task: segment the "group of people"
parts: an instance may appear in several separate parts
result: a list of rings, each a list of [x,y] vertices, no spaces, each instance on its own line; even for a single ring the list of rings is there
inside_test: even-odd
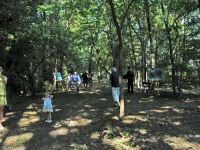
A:
[[[114,106],[117,107],[121,106],[120,105],[120,101],[119,103],[120,97],[120,89],[119,76],[119,72],[118,72],[116,67],[113,67],[111,71],[110,78],[111,85],[112,89],[112,94],[114,102]],[[128,71],[127,71],[126,75],[123,76],[124,79],[127,79],[128,83],[127,81],[128,93],[133,93],[133,85],[134,77],[134,73],[131,69],[131,67],[128,67]]]
[[[7,105],[6,92],[7,77],[2,74],[3,72],[3,68],[4,67],[0,66],[0,132],[6,129],[2,125],[3,119],[4,106]],[[119,74],[116,67],[113,67],[110,76],[110,80],[112,88],[112,94],[114,101],[114,106],[120,106],[120,101],[119,103],[120,97],[120,91]],[[92,76],[91,75],[89,76],[87,72],[83,73],[81,77],[80,76],[77,72],[73,72],[75,73],[73,75],[69,75],[68,80],[68,86],[72,85],[71,84],[77,88],[77,92],[79,92],[79,85],[81,82],[81,78],[82,76],[82,81],[85,87],[89,84],[90,80],[92,80]],[[53,111],[52,99],[53,97],[49,91],[47,91],[43,94],[46,95],[41,99],[44,101],[43,104],[43,112],[46,112],[47,114],[47,119],[44,121],[47,123],[51,123],[52,121],[52,116],[51,114]],[[129,93],[133,93],[133,88],[134,74],[130,67],[129,67],[127,72],[126,75],[123,76],[123,78],[128,80],[127,84]],[[61,74],[54,74],[54,76],[58,76],[59,77],[54,77],[58,79],[58,81],[62,81],[62,79]]]
[[[110,78],[111,85],[112,89],[112,94],[114,101],[114,105],[115,107],[119,107],[120,105],[120,101],[119,103],[120,97],[120,89],[119,76],[119,72],[118,72],[116,67],[113,67],[111,71]],[[89,76],[87,72],[83,73],[82,76],[80,77],[80,75],[76,72],[74,72],[74,74],[68,76],[68,87],[72,86],[70,85],[76,86],[77,90],[78,93],[79,91],[79,85],[81,82],[81,78],[82,77],[82,82],[84,85],[84,87],[87,87],[90,81],[91,79],[92,81],[92,76]],[[49,91],[45,92],[45,97],[41,98],[44,100],[43,107],[43,112],[46,112],[47,114],[47,119],[44,121],[47,123],[51,123],[52,121],[52,117],[51,113],[53,112],[52,99],[53,96],[52,96]],[[126,75],[123,76],[124,79],[128,79],[127,80],[128,93],[133,93],[133,89],[134,73],[131,69],[131,67],[128,67],[128,71],[127,71]]]

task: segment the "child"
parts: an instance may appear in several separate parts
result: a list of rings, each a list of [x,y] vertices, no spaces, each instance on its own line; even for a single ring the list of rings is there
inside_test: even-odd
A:
[[[52,97],[54,96],[50,95],[50,93],[48,91],[44,93],[45,95],[46,96],[41,99],[44,100],[43,108],[43,112],[46,112],[47,114],[47,120],[44,122],[48,123],[51,123],[52,122],[52,118],[51,113],[53,112],[52,101]]]

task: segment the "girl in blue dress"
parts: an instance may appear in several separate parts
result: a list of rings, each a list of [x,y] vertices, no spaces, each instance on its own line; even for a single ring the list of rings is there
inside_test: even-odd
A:
[[[47,113],[47,120],[44,121],[47,123],[51,123],[52,121],[52,115],[51,115],[53,111],[52,101],[52,97],[54,96],[50,95],[50,91],[49,93],[48,91],[44,93],[45,95],[46,96],[41,99],[44,100],[43,107],[43,112]]]

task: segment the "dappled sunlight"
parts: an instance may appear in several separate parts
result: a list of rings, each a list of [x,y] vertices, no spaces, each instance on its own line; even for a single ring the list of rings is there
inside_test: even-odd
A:
[[[168,144],[174,149],[194,149],[198,150],[200,146],[200,144],[196,144],[195,142],[195,144],[191,142],[188,142],[185,138],[181,137],[170,136],[168,135],[169,136],[164,136],[164,141]]]
[[[104,98],[101,98],[100,101],[106,101],[108,99]]]
[[[142,128],[140,129],[135,129],[136,132],[137,130],[140,134],[144,135],[147,134],[147,129]]]
[[[88,108],[92,108],[92,106],[90,105],[84,105],[84,107]]]
[[[188,98],[188,99],[183,100],[183,102],[188,103],[192,103],[196,101],[191,99]]]
[[[175,121],[177,122],[171,122],[172,124],[176,126],[180,126],[181,124],[181,122],[179,121]]]
[[[33,135],[33,133],[29,132],[28,133],[18,134],[19,135],[14,135],[7,137],[3,143],[5,146],[18,146],[26,143],[30,140],[32,139]]]
[[[140,111],[137,113],[142,114],[147,114],[147,112],[145,111]]]
[[[8,117],[14,116],[16,113],[17,112],[7,112],[6,115]]]
[[[33,103],[26,107],[27,110],[32,109],[38,109],[37,104],[35,103]]]
[[[179,113],[184,113],[184,109],[180,109],[169,106],[165,106],[160,108],[164,109],[162,110],[170,111],[168,110],[173,111]]]
[[[77,128],[70,128],[69,131],[71,133],[75,133],[79,132],[79,129]]]
[[[98,93],[101,92],[102,92],[102,90],[98,90],[100,89],[94,91]]]
[[[110,112],[104,112],[104,116],[109,116],[113,114]]]
[[[94,112],[98,110],[99,109],[91,109],[88,111],[93,112]]]
[[[172,109],[172,107],[170,106],[164,106],[160,108],[164,109]]]
[[[87,145],[85,144],[81,144],[74,143],[70,144],[70,146],[71,148],[77,150],[75,149],[80,150],[78,149],[83,150],[88,150],[89,149]]]
[[[57,109],[59,108],[55,109],[54,108],[54,112],[62,111],[60,110],[62,109]]]
[[[126,102],[130,103],[131,101],[132,100],[128,100],[127,98]]]
[[[150,112],[161,113],[167,112],[169,110],[163,109],[152,109],[154,110],[150,110]]]
[[[92,120],[91,119],[83,118],[79,116],[74,118],[73,118],[69,120],[66,124],[70,127],[71,127],[86,126],[90,124],[91,122],[92,124]]]
[[[60,128],[59,128],[50,132],[49,133],[50,136],[55,138],[59,136],[63,136],[68,134],[69,132],[67,128],[62,128],[64,127]]]
[[[144,98],[140,98],[139,103],[145,103],[154,102],[155,98],[154,100],[154,97],[150,96],[152,97]]]
[[[131,116],[125,116],[122,121],[123,123],[130,124],[138,122],[138,121],[147,122],[149,121],[145,116],[135,115]]]
[[[84,112],[80,115],[84,117],[89,117],[91,115],[87,112]]]
[[[184,110],[183,109],[173,108],[173,111],[179,113],[184,113]]]
[[[96,140],[100,138],[100,133],[98,132],[93,132],[95,133],[91,133],[90,138],[91,139]]]
[[[22,116],[24,117],[22,118],[21,118],[17,124],[21,127],[28,126],[29,126],[33,123],[35,123],[39,121],[40,121],[40,119],[38,115],[37,117],[37,113],[32,111],[27,111],[29,112],[24,112]]]

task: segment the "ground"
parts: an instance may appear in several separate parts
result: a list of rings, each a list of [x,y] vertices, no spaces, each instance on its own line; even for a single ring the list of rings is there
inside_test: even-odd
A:
[[[92,89],[81,89],[81,93],[77,94],[72,91],[60,93],[54,93],[53,103],[54,107],[53,120],[52,124],[45,123],[45,115],[42,111],[42,95],[39,95],[33,98],[29,97],[23,98],[23,103],[17,103],[11,111],[6,113],[4,124],[8,130],[0,134],[0,149],[5,150],[47,150],[51,149],[60,150],[200,150],[200,98],[187,98],[182,99],[170,98],[167,96],[158,96],[152,95],[148,96],[141,93],[136,89],[132,95],[125,92],[125,116],[123,119],[119,119],[119,109],[113,107],[113,106],[110,88],[107,83],[94,86]]]

